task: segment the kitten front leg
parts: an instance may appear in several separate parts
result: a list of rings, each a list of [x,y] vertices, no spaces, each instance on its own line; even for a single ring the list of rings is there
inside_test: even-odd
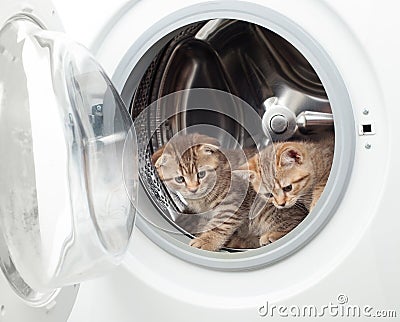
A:
[[[260,241],[260,246],[263,246],[273,242],[279,239],[287,234],[286,232],[272,231],[271,231],[263,234],[260,238],[259,243]]]
[[[189,245],[193,247],[205,250],[212,251],[217,251],[221,249],[234,233],[241,224],[243,220],[236,214],[232,215],[229,211],[225,213],[221,213],[215,216],[210,222],[205,229],[205,231],[191,241]]]
[[[226,241],[221,234],[218,233],[213,231],[209,231],[211,232],[204,233],[197,237],[192,240],[189,245],[196,248],[204,250],[213,251],[217,251],[221,249],[225,243]]]

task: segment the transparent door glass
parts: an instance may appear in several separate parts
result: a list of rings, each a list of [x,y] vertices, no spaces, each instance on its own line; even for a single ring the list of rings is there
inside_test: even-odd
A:
[[[126,249],[131,236],[135,214],[135,193],[137,186],[137,174],[136,137],[129,132],[132,122],[117,92],[104,72],[85,48],[68,39],[62,34],[43,30],[33,20],[18,18],[7,23],[0,31],[0,245],[0,262],[3,271],[18,294],[28,301],[35,302],[42,301],[60,287],[77,283],[105,272],[119,263]],[[132,167],[123,167],[123,155],[132,162]],[[123,153],[125,143],[131,148]]]

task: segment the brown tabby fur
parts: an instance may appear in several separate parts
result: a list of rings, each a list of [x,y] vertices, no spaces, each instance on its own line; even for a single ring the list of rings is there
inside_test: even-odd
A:
[[[332,163],[334,147],[334,142],[333,137],[329,137],[317,142],[285,142],[277,143],[263,150],[249,160],[250,178],[253,186],[257,193],[273,203],[277,209],[290,208],[300,203],[304,204],[310,212],[320,197],[323,191],[328,179]]]
[[[223,153],[215,139],[200,134],[192,134],[185,136],[177,136],[155,153],[152,158],[160,177],[168,188],[181,194],[187,202],[185,213],[194,215],[183,215],[176,220],[178,225],[198,236],[189,244],[197,248],[214,251],[218,250],[223,246],[235,248],[256,248],[278,240],[296,227],[308,215],[308,209],[312,209],[323,190],[329,173],[333,152],[333,142],[326,140],[319,144],[307,142],[290,142],[278,143],[265,149],[250,159],[248,164],[237,171],[238,166],[244,158],[231,157],[227,159],[227,150]],[[200,180],[196,175],[203,169],[207,169],[207,176]],[[182,175],[186,181],[178,185],[173,179]],[[292,193],[280,191],[290,183],[293,187]],[[249,180],[252,184],[249,188],[245,181]],[[248,166],[248,171],[242,171]]]
[[[247,236],[260,236],[259,241],[261,246],[275,241],[287,234],[301,222],[314,207],[321,195],[328,179],[333,158],[334,144],[333,136],[317,142],[285,142],[277,143],[266,148],[251,158],[247,164],[240,169],[248,170],[248,177],[257,195],[250,217],[249,227],[247,231]],[[247,239],[241,237],[242,241]]]
[[[176,136],[154,154],[152,159],[160,178],[169,189],[180,194],[186,201],[185,213],[197,214],[196,229],[202,231],[190,242],[191,246],[206,250],[215,251],[226,245],[248,216],[248,213],[255,195],[254,189],[248,189],[249,185],[242,175],[236,175],[232,171],[234,167],[239,165],[243,160],[228,157],[221,151],[217,140],[204,135],[196,134]],[[199,175],[202,171],[207,174],[201,179]],[[183,183],[175,180],[179,178],[184,178]],[[186,216],[186,227],[188,221]]]

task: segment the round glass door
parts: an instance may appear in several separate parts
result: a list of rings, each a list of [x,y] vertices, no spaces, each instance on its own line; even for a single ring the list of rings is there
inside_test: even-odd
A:
[[[136,138],[131,128],[132,122],[123,103],[108,77],[86,49],[68,39],[62,34],[43,30],[39,25],[29,18],[19,17],[9,21],[0,31],[0,143],[1,149],[0,170],[0,264],[3,272],[18,295],[31,304],[40,305],[52,298],[61,287],[77,283],[100,274],[119,264],[130,240],[135,216],[135,192],[137,187]],[[123,166],[123,157],[131,160],[129,167]]]

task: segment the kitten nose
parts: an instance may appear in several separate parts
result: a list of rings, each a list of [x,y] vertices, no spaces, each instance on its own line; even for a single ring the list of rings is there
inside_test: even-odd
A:
[[[188,190],[193,193],[197,192],[198,188],[199,187],[189,187]]]
[[[284,203],[279,203],[279,206],[284,207],[286,203],[287,202],[282,202]]]

